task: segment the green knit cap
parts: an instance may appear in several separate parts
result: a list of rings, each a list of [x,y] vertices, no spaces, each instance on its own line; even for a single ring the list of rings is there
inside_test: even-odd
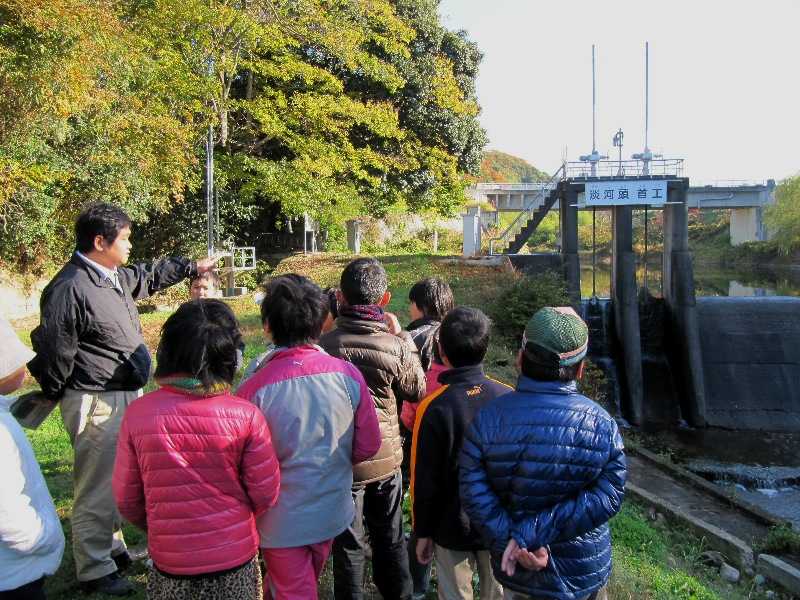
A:
[[[588,347],[588,329],[586,324],[571,307],[545,307],[536,312],[527,324],[523,334],[522,349],[534,350],[536,355],[544,355],[558,363],[559,367],[569,366],[577,363],[585,357]]]

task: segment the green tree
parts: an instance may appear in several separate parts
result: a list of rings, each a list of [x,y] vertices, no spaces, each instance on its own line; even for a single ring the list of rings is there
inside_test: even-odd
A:
[[[774,231],[774,241],[782,252],[789,253],[800,248],[800,175],[781,181],[776,190],[776,203],[767,209],[765,216],[766,225]]]
[[[165,64],[177,66],[172,73],[201,72],[208,56],[214,57],[214,76],[197,98],[198,103],[218,107],[209,118],[219,132],[217,185],[223,205],[251,202],[256,209],[237,213],[224,226],[227,232],[252,242],[257,233],[251,229],[277,203],[288,218],[307,213],[329,227],[340,226],[347,217],[410,209],[448,213],[464,201],[465,171],[473,167],[485,140],[478,123],[473,84],[481,54],[459,34],[449,34],[438,22],[435,3],[425,2],[427,22],[408,9],[412,1],[399,6],[385,0],[369,2],[218,2],[233,12],[194,9],[190,0],[172,12],[167,7],[176,0],[160,0],[138,15]],[[219,33],[232,21],[244,32],[225,41]],[[223,69],[221,56],[237,56],[237,62]],[[173,31],[184,31],[186,37],[207,42],[189,42],[174,37]]]
[[[464,200],[465,174],[475,167],[486,137],[478,124],[474,85],[480,54],[463,33],[451,33],[439,24],[435,0],[130,0],[0,0],[0,164],[0,226],[7,229],[0,242],[0,257],[29,269],[62,257],[69,249],[69,229],[76,212],[88,201],[103,199],[122,204],[139,224],[157,220],[159,227],[141,238],[146,252],[180,243],[185,250],[202,237],[202,163],[206,128],[213,127],[217,156],[216,182],[226,234],[243,235],[277,205],[284,218],[307,214],[332,227],[351,216],[409,209],[449,213]]]
[[[19,270],[42,270],[52,259],[60,259],[69,250],[73,217],[85,202],[102,198],[123,205],[136,218],[141,218],[149,208],[162,207],[181,195],[192,180],[191,132],[171,102],[170,94],[152,79],[157,67],[136,36],[131,34],[109,0],[0,0],[0,152],[0,257],[16,265]]]

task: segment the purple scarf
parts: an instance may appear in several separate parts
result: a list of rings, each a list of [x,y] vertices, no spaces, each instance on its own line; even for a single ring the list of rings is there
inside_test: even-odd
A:
[[[382,322],[384,321],[384,312],[383,308],[377,305],[339,305],[339,315],[352,318],[369,321]]]

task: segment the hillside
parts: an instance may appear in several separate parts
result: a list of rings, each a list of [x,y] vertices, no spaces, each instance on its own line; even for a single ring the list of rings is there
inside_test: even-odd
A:
[[[479,180],[483,182],[525,183],[544,180],[548,180],[548,175],[521,158],[495,150],[489,150],[484,153],[479,176]]]

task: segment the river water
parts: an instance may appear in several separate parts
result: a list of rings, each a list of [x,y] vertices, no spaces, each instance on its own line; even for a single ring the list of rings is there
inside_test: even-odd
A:
[[[795,529],[800,530],[800,433],[745,431],[733,431],[717,429],[698,429],[684,428],[647,434],[648,445],[660,451],[668,450],[674,461],[723,488],[729,493],[759,506],[769,512],[792,523]]]
[[[786,266],[764,266],[754,265],[732,269],[715,265],[695,264],[695,288],[697,296],[736,296],[743,297],[766,296],[800,296],[800,265]],[[606,262],[596,264],[593,270],[591,262],[591,255],[581,255],[581,285],[583,298],[590,298],[594,295],[600,298],[610,297],[611,265]],[[637,270],[637,280],[640,287],[646,286],[652,295],[661,297],[661,264],[656,260],[649,260],[646,270],[641,262]]]

